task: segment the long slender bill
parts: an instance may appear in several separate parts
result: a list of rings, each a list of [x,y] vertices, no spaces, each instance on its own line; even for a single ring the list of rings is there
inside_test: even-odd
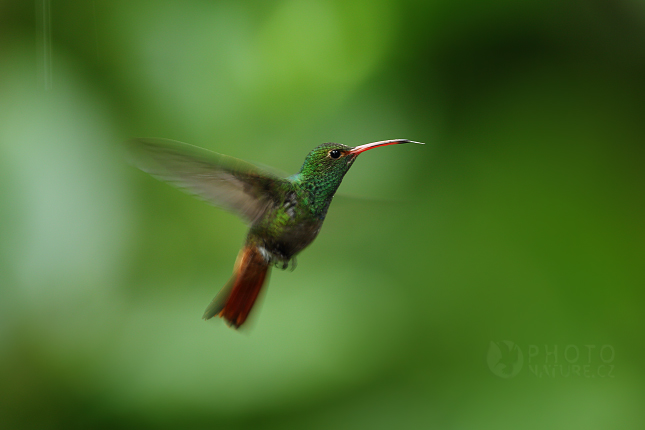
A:
[[[349,153],[352,154],[359,154],[367,150],[382,146],[397,144],[410,143],[423,144],[425,143],[413,141],[405,139],[395,139],[393,140],[389,140],[379,141],[358,146],[353,148]]]

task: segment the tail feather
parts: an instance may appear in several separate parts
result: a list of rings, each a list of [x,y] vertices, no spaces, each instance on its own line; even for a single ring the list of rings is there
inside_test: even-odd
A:
[[[217,315],[225,319],[228,324],[236,328],[242,325],[248,316],[264,283],[270,268],[268,264],[256,246],[247,245],[239,252],[232,277],[208,306],[203,316],[204,319],[209,319]]]

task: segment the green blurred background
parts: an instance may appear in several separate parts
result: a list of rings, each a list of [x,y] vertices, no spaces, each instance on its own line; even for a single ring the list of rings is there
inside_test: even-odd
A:
[[[205,1],[4,1],[0,1],[0,427],[5,428],[244,428],[645,429],[644,303],[645,256],[645,2],[634,0],[546,1]],[[247,228],[240,220],[162,184],[124,163],[121,143],[131,137],[169,137],[294,174],[311,148],[328,140],[353,145],[399,137],[427,142],[427,146],[392,146],[364,154],[345,178],[319,238],[300,257],[296,272],[276,270],[248,328],[239,332],[199,316],[229,275]],[[518,348],[504,359],[504,345]]]

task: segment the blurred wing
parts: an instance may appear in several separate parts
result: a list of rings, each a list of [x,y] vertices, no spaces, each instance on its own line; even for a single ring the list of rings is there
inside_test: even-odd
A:
[[[163,139],[136,139],[131,141],[129,150],[130,160],[133,165],[157,178],[168,182],[215,205],[237,214],[250,223],[256,222],[277,199],[280,187],[286,185],[287,181],[257,168],[253,165],[237,159],[219,154],[181,142]]]

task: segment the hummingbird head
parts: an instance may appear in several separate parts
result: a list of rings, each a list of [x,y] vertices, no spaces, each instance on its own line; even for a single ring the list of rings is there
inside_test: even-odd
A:
[[[343,178],[359,154],[370,149],[382,146],[405,143],[420,143],[404,139],[397,139],[370,143],[354,147],[336,143],[325,143],[313,149],[307,156],[298,176],[298,180],[308,188],[312,196],[311,209],[318,218],[324,219],[328,206]]]
[[[300,171],[301,175],[306,178],[315,179],[326,181],[337,179],[340,181],[351,166],[357,155],[350,153],[353,148],[342,144],[332,143],[326,143],[320,145],[312,150],[307,156]]]
[[[322,144],[312,150],[306,158],[300,172],[305,178],[318,179],[337,180],[339,184],[345,174],[349,169],[359,154],[367,150],[382,146],[406,143],[423,143],[411,141],[406,139],[397,139],[393,140],[380,141],[354,147],[350,147],[342,144],[334,143],[328,143]]]

